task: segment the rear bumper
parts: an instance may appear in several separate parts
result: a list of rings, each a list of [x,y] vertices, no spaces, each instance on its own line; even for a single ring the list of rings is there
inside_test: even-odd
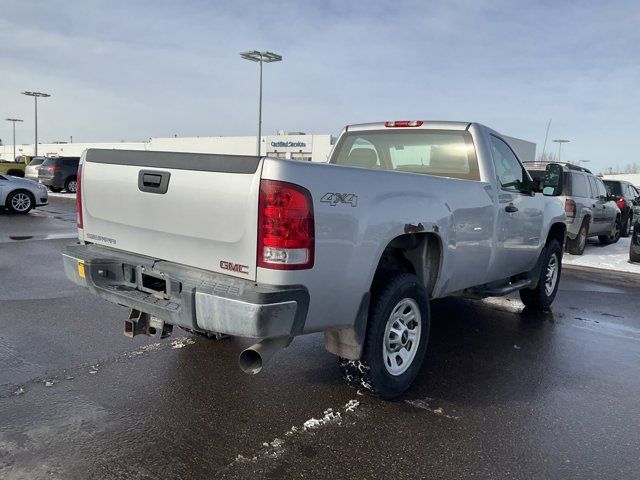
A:
[[[38,175],[38,181],[43,184],[49,187],[60,188],[64,188],[64,178],[56,173],[54,176],[46,176]]]
[[[309,292],[302,286],[273,287],[257,285],[253,282],[201,270],[195,268],[118,251],[95,245],[71,245],[63,251],[64,266],[67,277],[75,283],[86,288],[92,293],[111,302],[147,313],[168,323],[205,332],[213,332],[252,338],[267,338],[300,335],[303,330],[309,303]],[[166,283],[164,294],[150,291],[142,285],[142,274],[163,279]],[[84,276],[80,274],[79,263],[84,264]]]

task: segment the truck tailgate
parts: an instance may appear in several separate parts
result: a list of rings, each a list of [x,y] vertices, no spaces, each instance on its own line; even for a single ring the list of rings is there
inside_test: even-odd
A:
[[[105,245],[112,248],[248,279],[255,279],[256,270],[257,217],[260,176],[260,157],[163,152],[89,149],[85,154],[82,167],[81,192],[83,215],[83,228],[78,231],[81,240]]]

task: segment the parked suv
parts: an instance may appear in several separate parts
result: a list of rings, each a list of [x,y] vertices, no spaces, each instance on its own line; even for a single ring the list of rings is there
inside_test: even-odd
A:
[[[640,218],[640,194],[632,184],[626,181],[618,180],[603,180],[608,194],[616,203],[621,212],[621,234],[624,238],[630,235],[634,218]]]
[[[525,166],[533,178],[539,180],[544,192],[548,194],[552,191],[561,198],[565,207],[567,230],[566,251],[575,255],[582,255],[588,237],[597,236],[601,244],[609,244],[617,242],[620,236],[622,223],[620,209],[607,193],[604,183],[588,169],[567,163],[558,163],[562,168],[562,175],[558,175],[552,178],[545,174],[545,169],[549,162],[527,162]]]
[[[24,177],[34,181],[38,181],[38,171],[43,162],[46,160],[46,157],[34,157],[32,160],[25,168]]]
[[[52,192],[59,192],[63,189],[70,193],[76,193],[77,185],[77,173],[79,162],[79,157],[52,157],[46,159],[39,168],[38,175],[38,180],[49,188]]]

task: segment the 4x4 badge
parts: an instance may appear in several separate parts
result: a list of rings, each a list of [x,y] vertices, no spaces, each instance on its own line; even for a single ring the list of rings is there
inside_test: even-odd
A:
[[[339,203],[349,204],[353,207],[356,207],[358,198],[356,194],[350,193],[335,193],[329,192],[324,194],[320,201],[325,203],[329,203],[331,206],[335,206]]]

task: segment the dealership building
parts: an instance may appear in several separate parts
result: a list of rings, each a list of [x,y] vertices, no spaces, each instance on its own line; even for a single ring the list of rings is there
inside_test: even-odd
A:
[[[221,137],[180,137],[152,138],[144,142],[86,143],[68,143],[64,142],[46,143],[38,143],[38,154],[42,156],[80,156],[85,149],[92,148],[187,152],[238,155],[256,155],[256,136]],[[261,155],[304,161],[325,162],[331,151],[335,138],[330,135],[308,135],[300,132],[287,133],[280,131],[274,136],[262,136]],[[13,156],[13,145],[0,145],[0,158],[4,160],[11,160]],[[16,145],[16,155],[34,155],[34,144],[28,145]]]

